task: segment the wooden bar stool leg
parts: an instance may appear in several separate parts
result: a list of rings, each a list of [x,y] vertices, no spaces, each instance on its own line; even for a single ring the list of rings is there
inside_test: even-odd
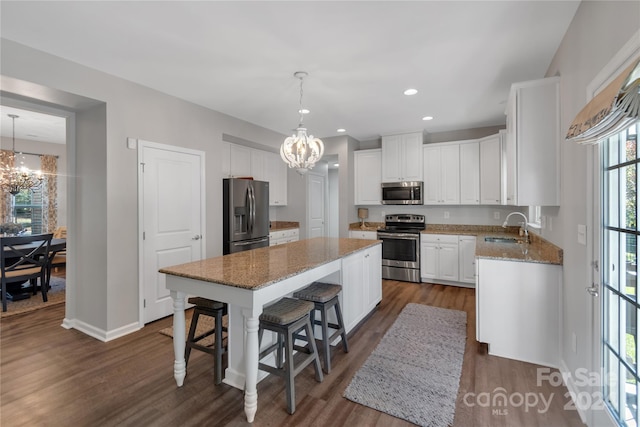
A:
[[[196,327],[200,313],[197,309],[194,309],[194,313],[192,319],[188,335],[187,340],[185,351],[185,367],[188,363],[192,347],[191,348],[191,343],[192,343],[195,335]]]
[[[335,307],[336,316],[337,318],[338,324],[342,329],[341,338],[343,349],[345,353],[348,353],[348,344],[346,331],[345,329],[339,302],[337,302],[334,307]]]
[[[222,355],[223,351],[222,320],[223,314],[222,310],[216,311],[215,324],[215,352],[216,356],[215,377],[215,384],[217,385],[221,383],[222,379]]]
[[[314,364],[316,376],[316,380],[319,382],[323,382],[323,375],[317,348],[313,334],[312,325],[310,321],[305,324],[307,340],[310,352],[316,355],[314,360]]]
[[[330,337],[328,327],[328,309],[326,304],[320,304],[319,308],[321,313],[322,338],[325,368],[325,372],[328,374],[331,370],[331,356]]]
[[[294,339],[292,329],[287,329],[284,341],[286,354],[285,357],[285,368],[287,375],[285,380],[286,386],[287,405],[289,414],[293,414],[295,411],[295,386],[294,384],[295,372],[293,364],[293,349]]]

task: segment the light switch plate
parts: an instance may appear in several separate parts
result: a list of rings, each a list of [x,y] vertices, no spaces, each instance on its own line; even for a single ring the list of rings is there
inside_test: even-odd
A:
[[[448,211],[444,211],[444,217],[445,219],[449,219],[450,217],[450,212]]]
[[[578,233],[578,243],[584,245],[586,245],[586,225],[579,224],[577,227]]]
[[[137,139],[133,138],[127,138],[127,148],[133,150],[137,148]]]

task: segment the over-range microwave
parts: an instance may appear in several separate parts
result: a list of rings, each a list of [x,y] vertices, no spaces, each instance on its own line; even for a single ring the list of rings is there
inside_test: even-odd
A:
[[[388,205],[423,205],[423,181],[403,181],[405,182],[381,183],[382,195],[381,203]]]

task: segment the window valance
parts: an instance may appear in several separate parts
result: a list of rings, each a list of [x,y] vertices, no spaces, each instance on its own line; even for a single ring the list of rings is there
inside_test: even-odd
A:
[[[580,112],[573,121],[566,135],[566,140],[584,144],[593,144],[622,130],[640,117],[640,58],[635,61],[589,102]]]

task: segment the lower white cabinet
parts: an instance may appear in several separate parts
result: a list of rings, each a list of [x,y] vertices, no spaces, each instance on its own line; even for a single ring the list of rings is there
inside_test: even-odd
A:
[[[458,235],[459,259],[459,281],[475,285],[476,279],[476,261],[475,256],[476,236]]]
[[[381,271],[382,245],[377,245],[356,253],[342,259],[342,282],[341,305],[346,332],[351,330],[370,313],[381,300],[382,296],[382,275]]]
[[[287,243],[299,240],[299,228],[290,229],[275,231],[271,231],[269,234],[269,246],[275,246],[275,245]]]
[[[477,264],[476,307],[476,336],[478,341],[488,343],[489,354],[547,366],[558,367],[560,362],[560,311],[562,267],[558,265],[499,260],[479,258]]]
[[[353,238],[371,240],[377,240],[377,232],[375,231],[353,230],[349,230],[349,238]]]
[[[423,280],[436,279],[450,281],[458,281],[459,275],[458,235],[428,234],[421,234],[421,253],[420,257],[421,267],[421,276]]]

